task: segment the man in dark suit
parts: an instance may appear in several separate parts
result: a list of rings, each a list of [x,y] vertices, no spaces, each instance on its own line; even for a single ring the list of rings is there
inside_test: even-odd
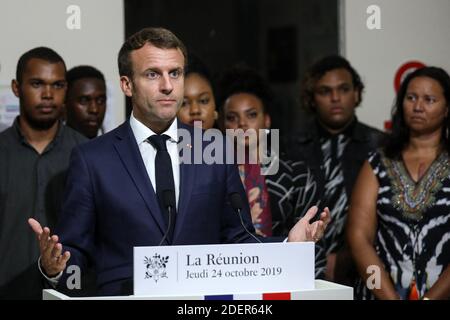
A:
[[[36,220],[30,219],[30,225],[38,236],[41,252],[40,266],[50,281],[58,282],[60,288],[65,284],[63,272],[70,257],[69,264],[83,267],[88,263],[94,263],[97,273],[98,295],[116,295],[132,293],[130,284],[133,274],[133,246],[210,244],[244,242],[254,242],[253,238],[243,229],[239,217],[233,210],[228,200],[231,193],[239,193],[243,199],[247,199],[235,164],[197,164],[181,163],[178,153],[179,145],[194,149],[199,146],[179,140],[179,129],[183,128],[192,134],[193,129],[177,123],[176,114],[183,100],[184,69],[186,61],[186,51],[183,44],[168,30],[157,28],[146,28],[130,37],[119,51],[119,70],[122,91],[132,100],[133,110],[130,119],[116,129],[73,151],[66,189],[66,195],[56,234],[52,236],[47,226],[44,230]],[[297,224],[290,233],[288,241],[312,241],[321,237],[328,221],[329,213],[323,212],[319,221],[310,224],[309,220],[316,214],[318,208],[312,208],[308,216]],[[248,229],[253,230],[247,203],[242,210],[244,223]],[[175,203],[173,212],[169,213],[165,202],[168,193],[169,203]]]

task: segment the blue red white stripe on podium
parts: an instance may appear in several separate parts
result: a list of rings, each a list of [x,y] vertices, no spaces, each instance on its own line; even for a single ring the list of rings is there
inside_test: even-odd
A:
[[[288,292],[283,292],[285,293],[267,293],[245,294],[223,295],[208,295],[204,296],[204,300],[291,300],[292,296],[292,293]]]

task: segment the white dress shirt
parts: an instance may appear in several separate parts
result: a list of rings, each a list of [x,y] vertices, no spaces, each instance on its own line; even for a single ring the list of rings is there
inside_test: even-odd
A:
[[[147,139],[151,136],[156,134],[152,130],[136,119],[132,113],[130,117],[130,125],[137,143],[146,169],[155,193],[156,193],[155,164],[156,150],[153,146]],[[176,204],[177,208],[178,208],[180,184],[180,172],[178,148],[177,144],[178,142],[177,120],[176,117],[171,125],[166,131],[162,133],[167,135],[171,138],[166,141],[167,149],[171,159],[175,190]]]

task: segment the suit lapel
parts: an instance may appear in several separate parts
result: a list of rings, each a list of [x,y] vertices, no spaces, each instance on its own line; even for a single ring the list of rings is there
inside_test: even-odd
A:
[[[192,164],[180,164],[180,197],[179,201],[178,210],[174,235],[174,240],[183,227],[187,209],[188,208],[194,182],[195,175],[196,165]]]
[[[196,169],[198,165],[193,164],[194,157],[193,156],[193,149],[191,155],[191,164],[180,163],[180,191],[178,207],[177,216],[173,239],[175,240],[178,235],[183,228],[185,219],[186,219],[187,211],[191,197],[193,187],[195,183]],[[179,128],[188,129],[191,133],[191,138],[193,138],[193,132],[192,128],[184,125],[179,122]],[[186,146],[187,141],[180,141],[181,147]]]
[[[137,144],[128,121],[127,121],[117,130],[116,135],[117,139],[114,146],[120,157],[127,171],[131,177],[151,214],[162,233],[165,233],[166,227],[155,193],[148,175]]]

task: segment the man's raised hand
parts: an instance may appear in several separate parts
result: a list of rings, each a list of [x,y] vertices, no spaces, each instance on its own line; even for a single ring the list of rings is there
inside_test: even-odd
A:
[[[315,216],[318,210],[318,206],[312,206],[307,212],[304,217],[299,220],[290,231],[288,237],[288,242],[314,241],[315,242],[319,241],[323,236],[326,228],[331,218],[330,212],[328,208],[326,207],[320,216],[320,220],[314,222],[310,225],[310,220]]]
[[[62,254],[62,244],[58,242],[59,240],[58,236],[54,235],[50,236],[50,229],[47,227],[42,228],[40,224],[36,219],[30,218],[28,222],[30,226],[36,234],[39,244],[41,256],[41,265],[44,271],[48,277],[52,277],[56,276],[66,268],[66,264],[70,257],[70,253],[71,252],[67,251]]]

